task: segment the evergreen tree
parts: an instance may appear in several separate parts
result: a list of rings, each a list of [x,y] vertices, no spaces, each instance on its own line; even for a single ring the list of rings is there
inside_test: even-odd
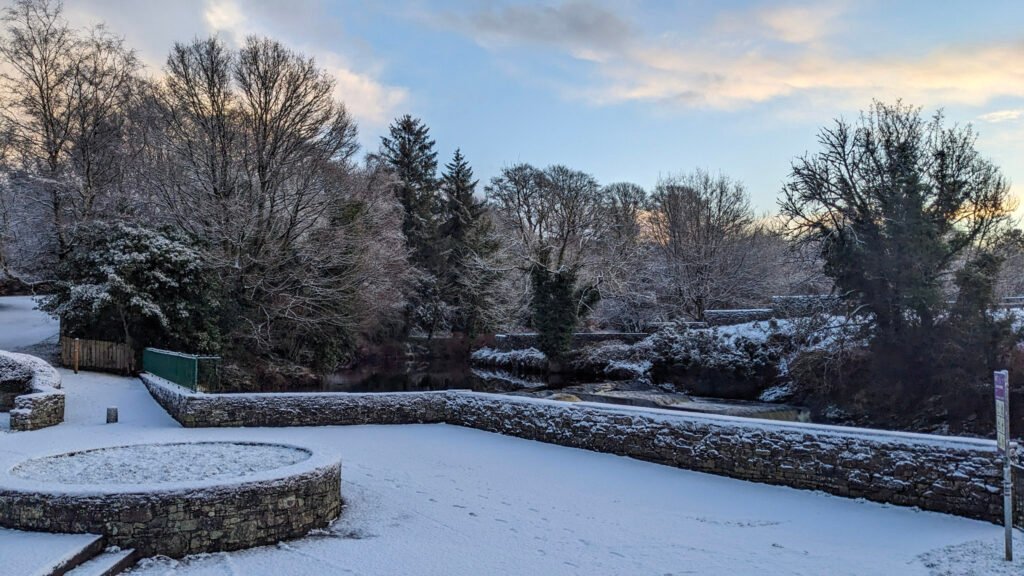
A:
[[[217,295],[210,271],[195,246],[177,233],[153,230],[122,223],[90,223],[79,226],[76,232],[81,239],[57,269],[58,280],[53,293],[44,299],[40,308],[61,319],[63,330],[70,335],[89,338],[123,341],[138,350],[147,346],[157,346],[191,352],[216,352],[220,345]]]
[[[429,273],[436,267],[438,254],[436,249],[437,217],[440,206],[437,190],[438,184],[436,177],[437,159],[434,140],[430,138],[428,128],[422,121],[407,114],[394,121],[389,129],[389,135],[382,137],[380,156],[391,168],[400,181],[395,192],[404,210],[403,231],[412,254],[413,264]]]
[[[553,271],[546,265],[549,258],[545,255],[541,261],[530,268],[532,325],[538,334],[538,347],[549,359],[549,368],[556,372],[561,370],[561,362],[570,350],[573,336],[580,322],[600,299],[600,294],[595,284],[579,284],[577,271],[563,268]]]
[[[975,136],[970,127],[945,127],[941,112],[928,121],[915,107],[877,103],[854,125],[841,120],[818,136],[824,151],[797,160],[781,201],[782,214],[794,237],[820,249],[825,271],[848,301],[870,321],[873,381],[909,393],[897,396],[906,401],[931,392],[958,369],[965,374],[956,387],[969,380],[983,381],[987,378],[986,359],[970,341],[996,344],[1004,330],[990,317],[994,287],[1001,261],[983,252],[987,244],[1004,230],[1010,214],[1009,185],[998,169],[975,150]],[[958,295],[954,305],[949,307],[946,281],[961,262],[966,266],[954,277]]]
[[[465,333],[472,338],[490,325],[488,314],[492,308],[493,292],[499,276],[487,262],[499,248],[484,202],[475,198],[476,181],[471,168],[460,150],[456,150],[451,162],[446,164],[441,186],[444,205],[444,219],[440,229],[444,250],[443,282],[442,297],[449,305],[452,312],[448,322],[452,331]]]

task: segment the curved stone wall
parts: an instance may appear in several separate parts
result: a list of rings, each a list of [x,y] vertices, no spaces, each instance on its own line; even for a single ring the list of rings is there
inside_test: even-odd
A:
[[[324,527],[339,515],[341,507],[339,459],[315,455],[297,464],[229,481],[209,481],[149,486],[100,485],[96,486],[63,486],[18,478],[8,474],[0,480],[0,525],[10,528],[35,531],[103,534],[110,545],[135,549],[144,557],[159,554],[175,557],[198,553],[235,550],[303,536],[313,529]]]
[[[58,371],[42,359],[30,355],[0,351],[0,355],[24,366],[32,372],[26,393],[14,397],[14,406],[10,413],[10,426],[13,431],[29,431],[60,424],[64,419],[65,400],[61,385],[61,377]]]

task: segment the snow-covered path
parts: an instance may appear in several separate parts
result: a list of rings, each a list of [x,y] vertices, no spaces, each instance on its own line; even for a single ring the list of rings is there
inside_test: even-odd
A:
[[[204,575],[435,574],[442,575],[519,574],[808,574],[971,574],[992,574],[1003,567],[998,560],[999,528],[987,523],[698,474],[614,456],[560,447],[445,425],[193,430],[181,428],[156,405],[136,379],[63,371],[69,415],[65,424],[37,432],[0,435],[0,460],[5,464],[28,457],[88,447],[158,440],[220,439],[298,442],[341,453],[343,460],[343,495],[347,502],[342,519],[325,532],[298,541],[236,553],[201,556],[178,562],[164,559],[143,562],[132,574],[197,576]],[[963,544],[964,561],[948,572],[929,569],[920,556],[936,549]],[[122,421],[114,426],[103,424],[106,406],[118,405]],[[957,560],[944,550],[926,558],[941,565]]]

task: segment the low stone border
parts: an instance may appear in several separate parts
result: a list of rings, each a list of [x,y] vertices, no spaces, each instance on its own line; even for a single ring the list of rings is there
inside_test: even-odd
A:
[[[183,425],[192,427],[309,425],[311,419],[319,424],[387,424],[425,422],[443,422],[543,442],[633,457],[666,465],[741,479],[919,508],[996,522],[1002,520],[1001,464],[993,441],[763,420],[581,402],[573,403],[463,391],[381,394],[241,394],[219,395],[197,394],[145,374],[141,377],[155,398]]]
[[[64,393],[61,389],[61,377],[58,371],[42,359],[30,355],[0,351],[1,355],[24,365],[30,369],[32,376],[28,384],[29,391],[14,398],[14,407],[10,412],[10,428],[16,431],[30,431],[60,424],[64,419],[65,400]]]
[[[270,427],[381,424],[436,423],[446,422],[446,391],[407,393],[299,393],[217,394],[194,393],[171,382],[144,372],[139,376],[153,397],[184,427]]]
[[[312,529],[324,527],[340,515],[340,460],[311,453],[310,458],[299,463],[235,479],[146,485],[108,485],[86,486],[51,484],[19,478],[8,473],[0,477],[0,525],[15,529],[50,532],[103,534],[110,545],[135,549],[143,556],[162,555],[180,557],[191,554],[241,549],[304,536]]]

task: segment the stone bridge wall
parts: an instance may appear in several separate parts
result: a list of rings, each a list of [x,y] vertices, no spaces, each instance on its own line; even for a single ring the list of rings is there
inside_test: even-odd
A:
[[[197,394],[144,374],[142,379],[158,401],[183,425],[196,427],[441,422],[543,442],[627,456],[666,465],[747,480],[907,506],[998,522],[1002,516],[1001,466],[992,441],[770,421],[586,403],[571,403],[461,391],[387,394],[237,394],[220,396]]]

